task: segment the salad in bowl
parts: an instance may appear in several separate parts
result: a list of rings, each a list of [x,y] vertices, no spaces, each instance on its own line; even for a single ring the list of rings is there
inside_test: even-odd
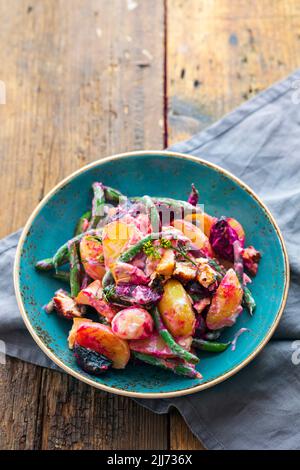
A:
[[[261,254],[255,247],[247,245],[245,231],[240,222],[226,214],[218,218],[207,213],[199,203],[199,193],[194,184],[186,201],[167,197],[127,197],[118,190],[94,181],[91,208],[81,216],[74,230],[74,237],[64,243],[48,258],[42,259],[35,264],[36,270],[47,273],[61,281],[61,288],[57,290],[44,308],[45,314],[58,315],[71,324],[66,344],[72,351],[78,366],[88,374],[100,376],[110,369],[125,369],[129,363],[146,363],[188,378],[203,380],[197,365],[199,361],[198,350],[214,354],[220,354],[230,347],[234,350],[237,337],[247,329],[242,328],[236,332],[231,341],[220,342],[221,333],[232,326],[240,315],[254,315],[256,304],[251,291],[251,283],[257,272]]]

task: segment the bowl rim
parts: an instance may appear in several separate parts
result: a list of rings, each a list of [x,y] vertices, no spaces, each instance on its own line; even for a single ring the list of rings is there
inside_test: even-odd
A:
[[[262,201],[250,187],[237,177],[228,171],[215,164],[198,157],[177,152],[162,150],[145,150],[122,153],[102,158],[92,162],[80,168],[62,180],[49,191],[39,203],[33,211],[27,221],[24,227],[19,240],[16,252],[13,274],[15,292],[19,309],[26,327],[36,343],[49,358],[62,369],[73,377],[101,390],[119,395],[137,398],[166,398],[177,397],[192,394],[212,387],[220,383],[234,375],[252,361],[268,342],[272,336],[280,320],[286,303],[290,281],[289,262],[286,248],[284,240],[276,221],[270,211]],[[23,245],[34,220],[40,211],[55,193],[77,176],[92,168],[102,165],[109,161],[147,155],[160,156],[164,158],[174,157],[180,159],[187,159],[195,163],[206,166],[226,176],[245,190],[260,206],[266,214],[274,228],[280,241],[284,260],[284,288],[280,306],[277,312],[273,322],[264,338],[258,345],[251,354],[239,364],[223,374],[208,382],[193,386],[185,389],[169,392],[136,392],[124,390],[96,382],[76,371],[67,365],[60,359],[46,346],[33,327],[27,314],[20,291],[20,263]]]

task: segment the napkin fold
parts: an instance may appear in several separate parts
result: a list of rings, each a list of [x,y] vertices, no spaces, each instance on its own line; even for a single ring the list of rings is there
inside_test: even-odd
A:
[[[265,202],[277,220],[286,242],[291,268],[291,285],[287,303],[282,319],[272,339],[261,353],[252,362],[236,375],[213,388],[185,397],[157,400],[143,399],[136,402],[158,413],[167,413],[172,406],[178,409],[193,432],[209,449],[300,449],[300,408],[299,404],[300,380],[300,289],[300,96],[300,69],[285,80],[274,85],[226,116],[215,124],[187,141],[172,146],[171,150],[198,156],[223,167],[247,183]],[[14,293],[12,274],[16,247],[21,230],[0,241],[0,342],[5,345],[7,354],[38,365],[59,369],[36,345],[27,331],[19,312]]]

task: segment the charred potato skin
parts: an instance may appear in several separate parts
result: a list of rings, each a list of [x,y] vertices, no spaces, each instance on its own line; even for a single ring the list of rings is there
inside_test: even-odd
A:
[[[90,349],[82,347],[76,344],[75,345],[73,351],[74,355],[79,366],[86,372],[93,375],[101,375],[111,367],[112,361],[106,357]]]

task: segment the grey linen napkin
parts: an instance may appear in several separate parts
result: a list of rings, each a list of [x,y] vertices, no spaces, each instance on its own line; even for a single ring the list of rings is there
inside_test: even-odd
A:
[[[281,322],[273,338],[256,359],[235,376],[213,388],[185,397],[160,400],[136,400],[142,405],[158,413],[167,413],[172,406],[178,409],[195,435],[210,449],[300,449],[300,366],[296,365],[299,354],[293,349],[299,345],[294,340],[300,340],[300,251],[299,247],[300,223],[300,70],[285,80],[274,85],[190,140],[175,145],[170,149],[203,158],[222,166],[249,184],[266,203],[275,217],[283,233],[287,246],[291,267],[291,286],[287,305]],[[16,245],[21,231],[19,231],[2,240],[0,246],[0,339],[6,343],[7,354],[46,367],[56,367],[35,344],[26,330],[18,310],[13,290],[12,273]]]

